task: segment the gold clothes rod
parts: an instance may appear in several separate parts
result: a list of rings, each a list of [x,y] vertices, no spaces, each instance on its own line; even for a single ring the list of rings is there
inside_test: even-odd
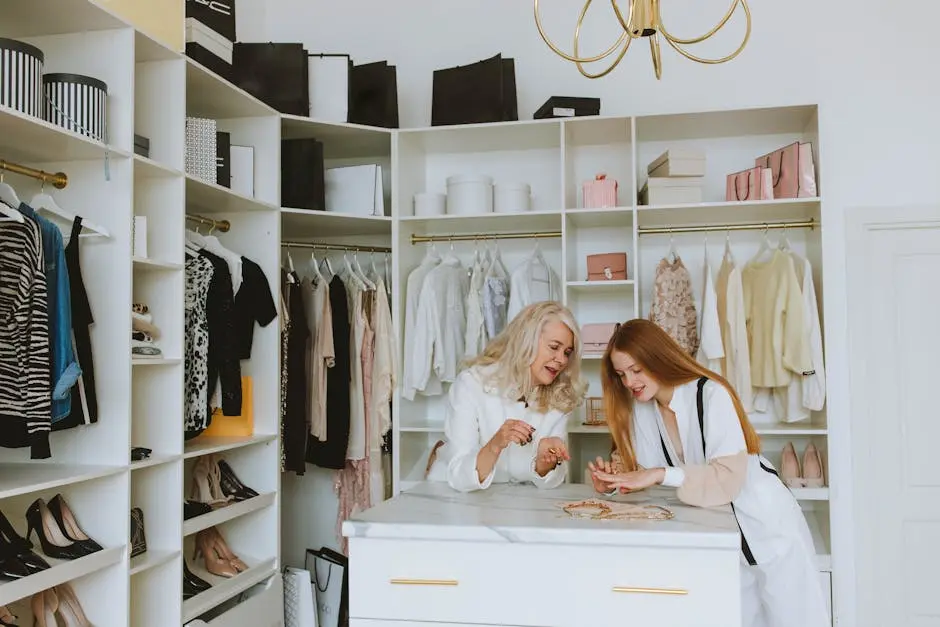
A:
[[[422,235],[412,234],[411,241],[412,245],[427,242],[450,241],[478,241],[512,239],[531,239],[560,238],[562,235],[561,231],[547,231],[543,232],[498,233],[455,234],[453,235]]]
[[[197,215],[186,215],[186,220],[211,227],[211,228],[216,229],[222,232],[228,232],[231,227],[231,223],[227,220],[217,220]]]
[[[817,224],[814,219],[801,221],[781,222],[769,222],[738,224],[661,227],[641,227],[637,230],[640,235],[706,232],[719,232],[742,231],[788,229],[806,228],[813,229]]]
[[[303,248],[323,250],[335,250],[379,253],[391,253],[391,248],[387,247],[374,246],[350,244],[331,244],[311,242],[282,241],[280,246],[290,248]]]
[[[52,173],[3,160],[0,160],[0,170],[7,171],[39,180],[44,183],[48,182],[58,189],[62,189],[66,187],[68,182],[68,178],[66,174],[62,172]]]

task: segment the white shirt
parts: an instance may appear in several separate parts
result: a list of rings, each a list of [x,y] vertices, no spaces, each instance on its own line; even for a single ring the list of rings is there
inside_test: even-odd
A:
[[[534,471],[539,443],[542,437],[559,437],[567,443],[567,427],[568,415],[559,411],[539,412],[531,408],[526,408],[524,403],[506,398],[493,387],[482,382],[488,369],[474,367],[462,372],[451,387],[446,408],[445,434],[447,445],[440,450],[438,460],[446,464],[447,482],[456,490],[464,492],[488,488],[492,483],[530,482],[540,488],[555,488],[563,482],[567,473],[567,461],[541,477]],[[532,442],[524,446],[512,444],[502,451],[492,472],[480,482],[476,466],[476,458],[481,449],[493,436],[507,419],[511,418],[523,420],[535,428]]]
[[[511,321],[522,309],[532,303],[546,301],[558,301],[562,300],[560,280],[558,276],[546,262],[540,253],[536,252],[512,272],[510,283],[510,297],[507,318],[507,322]]]
[[[421,263],[409,276],[406,283],[406,302],[404,340],[404,346],[414,346],[417,332],[416,325],[420,296],[427,274],[442,260],[434,248],[430,248]],[[402,377],[402,395],[409,400],[413,400],[418,389],[416,379],[416,369],[413,362],[416,358],[421,359],[414,351],[405,351],[405,360]],[[431,377],[423,389],[440,393],[441,389],[440,381]]]
[[[710,265],[706,257],[704,265],[704,283],[702,300],[701,304],[700,341],[697,358],[700,363],[711,370],[717,372],[721,372],[721,359],[725,356],[718,313],[718,303]]]
[[[773,468],[769,461],[758,455],[749,455],[746,480],[742,489],[732,502],[739,525],[758,563],[764,563],[791,547],[794,542],[804,542],[809,533],[799,504],[779,478],[761,467]],[[744,435],[730,395],[720,384],[709,380],[703,389],[704,453],[702,442],[703,435],[699,427],[697,408],[697,380],[676,387],[669,407],[675,414],[686,466],[704,464],[716,458],[736,455],[746,450]],[[678,464],[679,457],[668,434],[655,401],[636,403],[633,427],[637,462],[645,468],[666,467],[666,477],[662,485],[673,487],[681,486],[685,476],[682,467],[670,467],[663,452],[664,444],[673,462]]]

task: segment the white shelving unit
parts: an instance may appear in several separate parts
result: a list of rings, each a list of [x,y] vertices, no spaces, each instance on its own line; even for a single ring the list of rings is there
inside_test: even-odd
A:
[[[280,578],[279,457],[279,335],[277,322],[255,329],[252,358],[242,362],[242,376],[252,377],[254,434],[246,437],[201,436],[184,442],[182,411],[184,387],[184,230],[188,213],[230,222],[229,232],[214,232],[224,245],[261,265],[276,296],[278,287],[280,117],[277,112],[87,0],[43,1],[13,0],[0,7],[0,36],[24,40],[45,51],[45,72],[70,72],[95,76],[107,82],[109,146],[8,108],[0,107],[0,159],[68,175],[68,187],[53,194],[61,206],[107,228],[110,238],[82,238],[82,268],[95,320],[92,337],[99,415],[98,423],[52,434],[52,459],[34,463],[24,449],[0,449],[0,508],[22,535],[26,509],[33,500],[63,493],[85,531],[106,549],[17,581],[0,584],[0,604],[14,603],[23,624],[29,624],[29,596],[63,582],[71,582],[91,622],[99,627],[180,625],[197,617],[230,621],[239,615],[238,599],[251,588],[253,612],[266,603],[269,616],[282,614]],[[201,182],[184,173],[184,128],[187,115],[214,117],[235,143],[255,147],[255,198],[244,197],[218,185]],[[242,481],[257,491],[260,496],[183,521],[183,501],[190,495],[191,469],[199,456],[221,454]],[[195,533],[215,526],[250,569],[229,580],[209,575],[192,553]],[[131,303],[146,303],[160,332],[161,358],[131,358]],[[143,509],[148,551],[130,560],[130,508]],[[182,598],[182,560],[213,587],[184,602]],[[148,257],[132,257],[132,217],[148,217]],[[39,182],[9,174],[7,178],[27,201]],[[151,138],[150,158],[133,154],[133,133]],[[131,462],[130,449],[136,445],[153,449],[149,459]]]

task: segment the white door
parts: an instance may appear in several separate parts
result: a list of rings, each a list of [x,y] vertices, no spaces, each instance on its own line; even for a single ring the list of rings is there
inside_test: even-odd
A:
[[[847,224],[848,336],[851,391],[851,416],[856,537],[857,611],[858,627],[934,627],[940,625],[940,597],[937,570],[940,560],[940,412],[940,207],[850,211]]]

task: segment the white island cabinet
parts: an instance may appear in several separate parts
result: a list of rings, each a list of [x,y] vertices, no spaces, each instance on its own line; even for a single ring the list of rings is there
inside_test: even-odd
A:
[[[458,493],[441,483],[423,483],[343,523],[343,534],[349,538],[349,610],[351,627],[452,627],[508,625],[530,627],[600,627],[631,624],[664,627],[740,627],[740,534],[730,508],[704,509],[682,506],[672,490],[656,489],[611,500],[662,505],[674,512],[673,519],[636,521],[573,519],[559,505],[595,496],[588,485],[567,484],[554,490],[541,490],[529,485],[501,485],[469,494]]]

